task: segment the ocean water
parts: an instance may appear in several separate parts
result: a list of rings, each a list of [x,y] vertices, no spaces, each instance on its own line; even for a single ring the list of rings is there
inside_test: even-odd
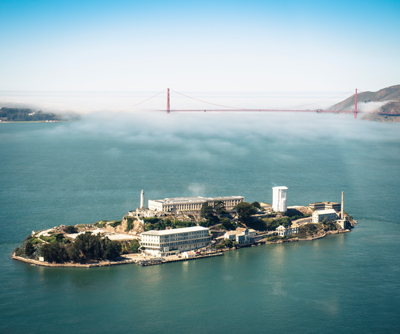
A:
[[[356,121],[348,115],[234,113],[228,114],[180,114],[138,113],[130,114],[97,113],[86,115],[81,121],[55,124],[0,124],[0,329],[2,333],[106,333],[125,332],[148,333],[294,333],[398,333],[400,325],[400,220],[398,214],[400,187],[400,125]],[[127,211],[138,207],[141,189],[145,190],[146,199],[195,195],[215,196],[244,195],[246,201],[271,202],[274,185],[287,185],[289,205],[304,205],[316,201],[339,201],[342,190],[345,194],[345,208],[359,223],[351,233],[328,237],[317,241],[255,247],[228,252],[222,257],[150,267],[132,265],[86,269],[41,268],[10,260],[11,253],[33,231],[64,224],[91,223],[103,219],[120,219]]]

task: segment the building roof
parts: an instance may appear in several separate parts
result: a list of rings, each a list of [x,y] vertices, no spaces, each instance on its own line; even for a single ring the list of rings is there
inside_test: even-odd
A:
[[[341,203],[334,202],[326,201],[324,202],[320,202],[310,203],[310,205],[316,205],[320,204],[331,205],[337,205]]]
[[[163,199],[153,200],[151,201],[168,204],[183,203],[195,203],[211,201],[225,200],[236,199],[244,199],[244,197],[242,196],[233,196],[213,197],[208,197],[195,196],[191,197],[185,197],[167,198]]]
[[[285,230],[287,229],[282,225],[279,226],[275,229],[278,230],[279,229],[280,230],[284,229]]]
[[[224,234],[227,235],[225,234],[229,235],[232,235],[241,234],[242,232],[234,230],[235,231],[228,231]]]
[[[277,186],[272,188],[273,189],[282,189],[286,190],[289,189],[285,186]]]
[[[173,234],[184,233],[209,230],[209,228],[207,228],[199,226],[195,226],[191,227],[182,228],[165,230],[156,231],[158,230],[153,230],[141,233],[141,235],[166,235]]]
[[[313,212],[320,214],[318,215],[325,214],[336,214],[336,211],[333,209],[329,209],[325,210],[317,210]]]

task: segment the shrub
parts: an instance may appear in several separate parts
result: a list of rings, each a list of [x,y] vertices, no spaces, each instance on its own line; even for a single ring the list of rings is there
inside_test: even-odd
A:
[[[134,224],[133,223],[134,220],[133,217],[126,217],[127,222],[127,226],[126,230],[127,232],[133,229]]]
[[[69,234],[71,234],[78,233],[78,229],[74,226],[73,226],[69,225],[71,226],[66,226],[64,229],[65,232]]]
[[[29,257],[35,252],[35,249],[33,245],[30,241],[28,241],[25,246],[25,255]]]
[[[96,222],[94,225],[100,228],[104,227],[106,225],[106,221],[98,221],[100,222]]]
[[[114,221],[108,224],[110,225],[110,226],[114,228],[121,224],[123,222],[119,221]]]

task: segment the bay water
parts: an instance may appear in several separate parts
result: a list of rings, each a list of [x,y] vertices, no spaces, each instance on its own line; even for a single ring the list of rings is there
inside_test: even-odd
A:
[[[0,124],[0,329],[2,333],[131,333],[338,333],[398,333],[400,329],[400,220],[398,214],[400,187],[400,124],[373,123],[354,119],[348,115],[234,113],[164,114],[148,112],[131,114],[97,113],[85,115],[80,121],[63,123]],[[247,202],[259,201],[272,203],[272,186],[288,186],[288,205],[305,205],[317,201],[340,201],[341,191],[345,193],[345,209],[359,222],[351,233],[331,236],[315,241],[254,247],[228,252],[222,257],[148,267],[130,265],[101,268],[42,268],[11,260],[11,254],[31,232],[63,224],[93,223],[102,219],[118,219],[139,205],[140,191],[144,188],[146,200],[182,196],[214,196],[243,195]]]

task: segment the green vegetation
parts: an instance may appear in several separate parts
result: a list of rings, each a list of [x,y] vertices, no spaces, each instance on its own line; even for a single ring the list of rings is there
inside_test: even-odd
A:
[[[282,237],[279,236],[275,234],[273,235],[266,235],[264,238],[268,241],[273,241],[282,240]]]
[[[226,248],[230,248],[235,247],[237,246],[237,242],[235,241],[233,241],[229,239],[224,239],[222,242],[215,246],[216,249]]]
[[[304,214],[300,211],[296,209],[288,209],[286,213],[286,216],[290,217],[292,221],[295,220],[311,216],[311,214]]]
[[[206,202],[203,203],[200,213],[200,216],[206,219],[205,221],[199,222],[199,225],[205,227],[211,227],[220,224],[222,224],[223,228],[226,229],[232,229],[231,225],[228,223],[226,219],[230,219],[225,217],[221,219],[220,220],[219,215],[225,215],[229,214],[225,207],[224,203],[221,201],[217,201],[214,203],[214,207],[211,206]]]
[[[78,233],[78,229],[74,226],[73,226],[69,225],[71,226],[66,226],[64,229],[65,232],[69,234],[71,234]]]
[[[30,242],[34,245],[38,244],[42,244],[43,242],[43,241],[35,237],[34,237],[30,239]]]
[[[101,228],[105,226],[107,222],[102,220],[103,221],[101,221],[94,223],[95,226],[99,228]]]
[[[271,241],[286,240],[294,238],[297,238],[297,235],[292,235],[284,236],[282,237],[276,234],[272,235],[263,237],[268,241]]]
[[[322,227],[324,231],[328,231],[337,230],[337,224],[334,222],[324,222],[322,225]]]
[[[33,244],[29,241],[26,243],[25,250],[25,254],[28,258],[29,257],[35,252],[35,248]]]
[[[219,227],[225,230],[235,230],[237,228],[237,224],[234,223],[228,218],[225,217],[220,219],[220,223]]]
[[[124,218],[126,219],[127,223],[126,233],[127,232],[128,232],[132,230],[134,225],[134,218],[129,216],[125,216]]]
[[[208,220],[212,219],[214,216],[214,210],[212,206],[208,205],[207,201],[206,203],[205,201],[202,205],[200,212],[200,216]]]
[[[279,218],[270,218],[256,219],[249,221],[246,225],[250,228],[261,231],[275,231],[275,230],[278,226],[282,225],[285,227],[287,227],[291,225],[291,219],[287,217],[283,217]]]
[[[113,221],[109,223],[110,226],[114,228],[120,225],[121,225],[122,221]]]
[[[214,209],[215,213],[220,214],[226,214],[228,213],[225,207],[225,206],[224,202],[220,201],[215,201],[214,204]]]
[[[320,224],[309,223],[301,226],[300,226],[298,235],[296,235],[300,238],[312,237],[318,234],[318,232],[322,231],[323,230],[323,226]]]
[[[111,260],[117,258],[120,254],[122,249],[120,241],[111,241],[107,238],[101,238],[100,234],[94,235],[88,232],[77,236],[74,243],[68,241],[64,242],[60,242],[56,240],[42,245],[41,249],[41,253],[45,260],[49,262],[63,263],[69,261],[81,263],[86,263],[92,261],[102,260],[106,259]]]
[[[56,115],[52,113],[45,113],[41,111],[35,111],[31,109],[25,108],[10,108],[4,107],[0,109],[0,118],[7,121],[34,121],[57,120],[62,119]]]
[[[143,219],[145,223],[145,231],[154,230],[165,230],[167,227],[172,228],[179,228],[196,226],[197,225],[193,222],[181,221],[177,220],[171,221],[171,220],[167,218],[163,220],[162,218],[152,217],[154,218],[143,218]]]
[[[235,206],[235,210],[236,209],[239,216],[239,220],[243,223],[247,224],[251,222],[251,215],[255,214],[257,212],[257,208],[255,208],[252,204],[245,202],[241,202]]]
[[[251,203],[252,206],[258,209],[261,209],[261,206],[259,202],[255,201],[256,202]]]
[[[136,253],[140,252],[139,251],[140,245],[139,240],[135,239],[134,240],[128,241],[124,241],[120,242],[121,244],[121,254]]]
[[[56,241],[59,242],[63,242],[65,239],[64,234],[60,233],[61,234],[56,234],[49,236],[41,236],[40,238],[45,241],[51,243]]]

